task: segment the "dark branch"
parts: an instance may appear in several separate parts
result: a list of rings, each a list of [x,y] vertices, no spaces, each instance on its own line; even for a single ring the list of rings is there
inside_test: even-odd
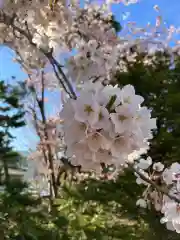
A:
[[[129,168],[134,172],[135,172],[139,175],[141,179],[148,183],[157,190],[157,191],[162,193],[166,195],[171,199],[178,203],[180,203],[180,199],[179,199],[176,197],[170,194],[169,193],[168,189],[164,189],[156,184],[156,183],[149,178],[147,178],[142,172],[141,174],[141,169],[137,167],[135,168],[133,165],[129,164],[128,163]]]

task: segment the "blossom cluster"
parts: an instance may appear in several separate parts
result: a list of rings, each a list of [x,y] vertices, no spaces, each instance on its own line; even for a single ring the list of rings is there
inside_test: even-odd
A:
[[[144,197],[137,200],[136,205],[145,208],[150,207],[151,204],[153,204],[155,209],[165,215],[161,218],[160,222],[164,224],[165,223],[168,230],[177,231],[175,232],[180,233],[180,175],[180,164],[176,162],[172,164],[169,168],[164,168],[164,166],[161,162],[153,163],[152,159],[149,156],[146,160],[142,158],[137,161],[134,166],[136,169],[139,168],[139,172],[143,175],[140,176],[139,174],[135,173],[136,177],[137,177],[136,182],[138,184],[142,184],[146,186],[145,190],[142,195]],[[147,179],[152,180],[158,185],[156,180],[161,181],[161,185],[165,187],[167,191],[163,193],[163,191],[161,192],[156,189],[152,190],[150,181],[145,181],[141,178],[143,176]],[[152,171],[149,170],[152,169]]]
[[[94,72],[108,75],[102,66],[105,61],[112,62],[109,68],[115,63],[115,59],[112,63],[113,56],[116,51],[116,43],[119,41],[116,34],[115,30],[112,26],[112,13],[105,5],[101,6],[94,4],[86,4],[84,8],[80,8],[78,1],[71,1],[68,6],[66,1],[57,1],[56,7],[51,11],[47,1],[35,1],[30,1],[26,2],[22,1],[16,1],[12,3],[8,1],[3,4],[2,8],[5,13],[16,13],[14,21],[14,25],[24,31],[28,29],[28,39],[16,30],[14,30],[12,26],[8,26],[4,23],[0,23],[0,38],[1,42],[9,46],[17,52],[18,56],[18,61],[27,69],[36,69],[44,67],[47,62],[42,53],[36,48],[38,48],[47,53],[51,48],[54,56],[58,57],[62,53],[68,53],[75,49],[79,52],[78,56],[74,59],[74,57],[70,57],[67,68],[69,68],[69,76],[71,76],[72,69],[75,68],[80,72],[82,68],[90,73],[93,67],[97,70]],[[84,45],[85,49],[87,44],[89,47],[88,53],[89,57],[87,59],[87,53],[81,51]],[[81,59],[85,63],[81,66],[77,66],[77,62]],[[86,62],[82,57],[84,53],[86,56]],[[72,81],[76,76],[75,71],[74,70]],[[102,67],[102,71],[98,70],[98,66]],[[31,38],[32,44],[28,43]],[[99,65],[95,67],[98,61]],[[15,34],[18,38],[14,37]]]
[[[180,164],[176,162],[169,166],[171,167],[165,169],[162,176],[163,178],[163,180],[168,187],[169,191],[169,196],[166,195],[163,196],[162,208],[161,211],[164,215],[164,216],[161,220],[162,223],[166,223],[167,228],[171,230],[175,231],[178,233],[180,233],[180,204],[179,206],[180,200]],[[172,196],[176,199],[174,199],[171,197],[170,196]]]
[[[38,69],[47,68],[47,59],[42,52],[47,52],[52,51],[53,56],[57,58],[67,56],[65,68],[67,71],[67,77],[72,81],[78,84],[90,80],[97,80],[108,83],[112,80],[117,71],[127,71],[126,63],[123,59],[125,55],[129,61],[136,61],[135,55],[129,52],[129,48],[133,45],[139,45],[141,49],[148,48],[152,53],[152,49],[156,48],[157,42],[150,43],[147,35],[140,42],[136,42],[133,38],[119,38],[113,25],[113,16],[111,11],[108,7],[108,4],[115,3],[120,3],[129,4],[137,2],[136,0],[129,1],[127,0],[111,1],[106,4],[100,4],[90,3],[84,4],[83,8],[80,6],[78,1],[58,1],[52,12],[48,0],[40,1],[26,1],[18,0],[16,1],[3,1],[1,8],[9,17],[15,13],[13,26],[3,22],[0,23],[0,39],[1,43],[5,44],[17,52],[17,60],[36,82]],[[55,88],[58,84],[57,78],[52,84],[51,76],[47,82],[46,80],[46,85]],[[26,32],[26,36],[17,30],[18,28]],[[131,26],[133,32],[137,32],[136,26]],[[148,65],[151,60],[148,59],[146,61]]]
[[[152,129],[156,129],[156,119],[151,118],[151,111],[144,106],[140,106],[143,102],[143,97],[135,94],[134,86],[127,85],[120,89],[119,87],[108,85],[104,87],[101,83],[95,84],[92,83],[82,90],[76,100],[69,99],[64,105],[60,116],[63,120],[64,136],[65,142],[67,145],[67,155],[72,158],[72,162],[81,165],[84,169],[91,170],[100,171],[100,164],[102,163],[115,165],[118,170],[128,159],[128,155],[143,148],[147,150],[148,144],[148,140],[152,138]]]

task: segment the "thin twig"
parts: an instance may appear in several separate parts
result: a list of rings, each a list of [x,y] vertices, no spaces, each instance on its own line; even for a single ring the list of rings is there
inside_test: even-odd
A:
[[[52,59],[50,57],[49,60],[53,68],[56,78],[57,78],[64,89],[69,96],[72,97],[71,92],[69,92],[66,88],[66,87],[64,83],[60,77],[57,71],[54,63]]]
[[[72,98],[76,99],[77,98],[72,86],[68,79],[63,71],[61,66],[57,60],[51,55],[51,57],[59,72],[62,76],[70,91],[72,95]]]

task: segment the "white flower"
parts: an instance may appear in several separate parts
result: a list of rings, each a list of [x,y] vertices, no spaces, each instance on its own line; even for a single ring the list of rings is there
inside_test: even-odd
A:
[[[156,10],[158,12],[160,10],[158,5],[154,5],[153,7],[155,11]]]
[[[102,149],[100,149],[95,153],[94,153],[93,157],[93,161],[98,162],[102,163],[101,162],[108,164],[112,162],[112,156],[110,152],[110,151]]]
[[[144,98],[140,96],[135,94],[135,90],[133,86],[131,85],[127,85],[123,87],[121,91],[121,100],[122,104],[133,104],[133,105],[138,107],[144,100]]]
[[[180,208],[179,204],[172,200],[169,200],[169,201],[164,204],[166,204],[164,210],[164,216],[167,222],[172,222],[172,225],[177,233],[180,233]]]
[[[151,157],[147,157],[147,159],[143,159],[142,157],[136,165],[138,167],[141,169],[145,170],[149,168],[152,164],[152,158]]]
[[[165,223],[166,224],[166,228],[171,231],[175,231],[175,229],[173,225],[172,221],[168,221],[168,219],[164,217],[162,219],[161,217],[160,223],[163,224]]]
[[[104,136],[100,133],[98,132],[93,133],[89,134],[86,140],[89,148],[91,151],[96,152],[103,146],[103,142],[107,141],[106,140]]]
[[[64,135],[65,141],[67,145],[71,145],[72,144],[80,141],[84,139],[85,139],[86,135],[85,132],[86,134],[87,125],[85,123],[76,121],[75,119],[71,124],[66,127],[65,126],[64,132],[65,130]]]
[[[128,139],[126,136],[122,136],[115,138],[112,142],[111,149],[112,155],[115,157],[119,157],[125,153],[128,154],[131,150]]]
[[[137,125],[135,126],[140,129],[141,132],[142,130],[143,138],[146,139],[151,139],[152,137],[151,129],[152,131],[152,129],[156,129],[156,120],[155,118],[151,118],[151,111],[145,107],[141,107],[137,112],[135,118],[135,122],[133,123]]]
[[[132,163],[132,161],[133,163],[135,159],[136,160],[143,154],[147,153],[148,147],[142,147],[144,148],[140,148],[140,150],[136,150],[132,152],[132,153],[128,155],[128,161]]]
[[[169,185],[173,183],[173,180],[177,179],[178,175],[180,178],[180,164],[176,162],[172,164],[170,168],[166,168],[163,173],[163,179],[167,185]]]
[[[99,117],[100,107],[97,102],[94,98],[93,94],[89,93],[83,93],[78,99],[72,103],[73,105],[75,114],[74,117],[77,121],[83,122],[87,122],[91,125],[95,124],[98,121]]]
[[[164,167],[164,165],[160,162],[156,162],[158,163],[154,163],[153,166],[153,170],[158,171],[156,172],[160,172],[163,171]]]
[[[178,215],[178,219],[177,217],[174,221],[173,219],[172,225],[176,232],[179,233],[180,233],[180,218]]]
[[[173,222],[168,221],[166,224],[166,228],[171,231],[175,231],[175,229],[172,223]]]
[[[98,97],[102,95],[102,90],[103,92],[104,87],[101,82],[98,81],[94,83],[90,81],[85,83],[82,85],[83,91],[82,89],[82,93],[85,91],[90,93],[90,92],[96,96],[94,97],[98,100],[97,101],[100,105],[103,105],[104,101],[102,104],[99,103],[98,98]]]
[[[79,162],[80,163],[83,165],[86,161],[87,160],[91,160],[92,158],[92,151],[90,151],[90,150],[86,142],[87,141],[83,141],[76,143],[70,146],[70,148],[69,146],[67,150],[67,154],[70,158],[71,157],[74,155]]]
[[[164,217],[163,216],[160,220],[160,223],[163,224],[168,222],[168,219]]]
[[[147,202],[143,199],[138,199],[136,203],[136,205],[140,207],[145,208],[147,207]]]
[[[116,113],[112,113],[110,114],[112,121],[114,124],[115,128],[115,132],[121,134],[126,131],[132,131],[133,123],[133,113],[134,113],[132,108],[126,105],[124,105],[116,107]]]
[[[106,85],[102,90],[101,92],[97,97],[97,99],[100,105],[102,105],[106,106],[114,95],[116,97],[114,102],[112,106],[112,110],[113,109],[120,104],[121,90],[121,89],[116,86],[118,85],[114,86],[110,85]]]
[[[92,128],[101,129],[103,129],[107,131],[110,129],[111,125],[110,118],[109,120],[110,116],[110,115],[108,111],[105,107],[102,106],[99,108],[98,119],[95,123],[92,124]]]

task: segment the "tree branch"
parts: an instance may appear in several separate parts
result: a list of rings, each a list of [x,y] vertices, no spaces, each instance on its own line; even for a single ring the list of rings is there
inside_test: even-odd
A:
[[[178,203],[180,203],[180,199],[179,199],[176,197],[170,194],[169,193],[168,189],[163,189],[165,188],[160,187],[153,181],[149,178],[147,178],[142,172],[141,174],[141,169],[137,167],[135,167],[131,164],[128,163],[128,165],[131,170],[139,175],[141,179],[148,183],[156,189],[157,191],[162,193],[169,197],[171,199]]]
[[[37,46],[32,40],[33,38],[28,27],[28,25],[26,21],[25,23],[25,27],[26,25],[27,32],[14,24],[14,22],[15,16],[9,16],[1,10],[0,13],[0,23],[3,23],[7,25],[7,26],[11,26],[13,29],[13,31],[17,31],[27,39],[31,45],[37,49],[39,49],[49,61],[52,65],[54,70],[56,69],[55,66],[56,66],[59,73],[61,75],[69,90],[67,90],[67,89],[60,77],[58,77],[58,79],[60,83],[71,98],[76,99],[76,95],[71,84],[65,74],[62,69],[62,67],[58,61],[53,57],[52,50],[48,52],[41,48],[37,48]],[[57,71],[55,73],[57,78],[58,73],[57,72]]]

